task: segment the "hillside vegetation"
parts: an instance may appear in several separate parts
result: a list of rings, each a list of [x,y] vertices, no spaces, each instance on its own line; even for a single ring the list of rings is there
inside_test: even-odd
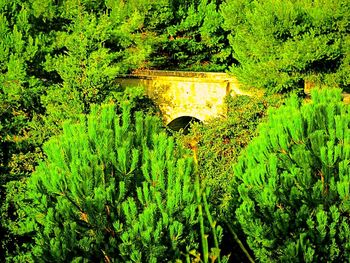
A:
[[[350,120],[349,106],[343,103],[341,93],[350,91],[350,1],[342,0],[122,0],[0,0],[0,262],[254,262],[344,262],[350,257],[349,203],[350,185]],[[206,124],[193,124],[189,134],[175,133],[163,126],[159,110],[140,87],[121,88],[115,81],[116,76],[142,69],[177,70],[223,72],[234,75],[245,88],[261,89],[265,95],[226,97],[227,118],[214,120]],[[312,97],[305,100],[304,87],[311,88]]]

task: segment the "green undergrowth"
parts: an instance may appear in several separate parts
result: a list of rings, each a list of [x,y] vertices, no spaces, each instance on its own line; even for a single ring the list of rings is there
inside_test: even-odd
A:
[[[233,226],[225,227],[226,247],[224,249],[232,253],[232,258],[245,261],[247,258],[242,249],[232,235],[238,234],[244,243],[244,239],[240,228],[231,212],[226,212],[230,209],[231,200],[237,198],[237,196],[233,196],[230,190],[233,173],[230,168],[237,160],[241,152],[256,135],[256,130],[259,124],[266,119],[268,108],[273,107],[279,107],[284,102],[284,96],[280,95],[266,95],[257,96],[230,96],[226,97],[227,115],[225,119],[215,119],[207,123],[196,123],[191,126],[190,133],[186,135],[181,134],[176,134],[177,138],[179,144],[190,148],[193,143],[198,143],[198,169],[202,184],[211,189],[211,197],[210,202],[213,206],[215,215],[225,226],[225,222],[234,222]]]
[[[348,261],[350,254],[349,204],[350,182],[350,172],[349,168],[350,156],[350,107],[342,102],[341,89],[312,89],[311,101],[304,102],[294,96],[288,100],[284,106],[270,112],[268,120],[259,129],[259,133],[244,151],[234,169],[234,176],[231,182],[231,190],[237,198],[233,200],[232,207],[236,207],[233,212],[240,224],[247,238],[248,243],[258,260],[262,262],[344,262]]]

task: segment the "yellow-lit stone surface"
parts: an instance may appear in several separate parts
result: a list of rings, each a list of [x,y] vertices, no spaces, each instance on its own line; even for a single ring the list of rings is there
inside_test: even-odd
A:
[[[226,116],[226,111],[224,101],[225,96],[229,94],[233,95],[250,95],[240,89],[236,79],[224,73],[185,72],[148,70],[146,71],[139,71],[129,75],[117,78],[118,83],[125,87],[143,86],[148,96],[159,106],[166,124],[179,117],[186,116],[195,117],[201,121],[206,122],[215,117]]]
[[[226,117],[226,111],[224,101],[225,96],[230,94],[231,96],[244,95],[263,96],[263,90],[251,89],[248,92],[240,88],[237,79],[225,73],[189,72],[175,71],[141,70],[129,75],[121,76],[117,78],[117,82],[126,87],[130,87],[143,86],[148,96],[159,106],[162,113],[165,124],[169,124],[173,120],[180,117],[187,116],[194,117],[203,122],[206,122],[212,118],[221,117]],[[310,95],[310,91],[315,85],[311,82],[305,82],[305,93]],[[344,98],[344,102],[350,104],[350,94],[343,93]]]
[[[343,100],[345,104],[350,104],[350,94],[348,93],[343,93]]]

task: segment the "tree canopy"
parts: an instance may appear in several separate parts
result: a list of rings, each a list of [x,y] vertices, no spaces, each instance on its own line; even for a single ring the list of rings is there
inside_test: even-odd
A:
[[[224,20],[224,28],[230,31],[229,38],[234,57],[240,63],[231,67],[231,71],[239,77],[240,81],[250,86],[261,87],[276,91],[284,91],[294,89],[303,89],[305,81],[344,88],[349,88],[350,81],[349,76],[350,69],[349,44],[350,2],[341,0],[330,1],[322,0],[313,1],[305,0],[270,0],[264,1],[242,0],[227,0],[221,7]]]

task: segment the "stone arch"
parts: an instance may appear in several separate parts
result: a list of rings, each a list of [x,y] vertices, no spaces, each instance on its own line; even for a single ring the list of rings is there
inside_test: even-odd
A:
[[[178,131],[182,129],[185,135],[186,134],[189,132],[190,127],[192,123],[199,123],[203,122],[199,119],[195,117],[187,115],[183,115],[185,116],[180,116],[176,118],[175,118],[167,124],[167,127],[171,129],[171,130]]]

